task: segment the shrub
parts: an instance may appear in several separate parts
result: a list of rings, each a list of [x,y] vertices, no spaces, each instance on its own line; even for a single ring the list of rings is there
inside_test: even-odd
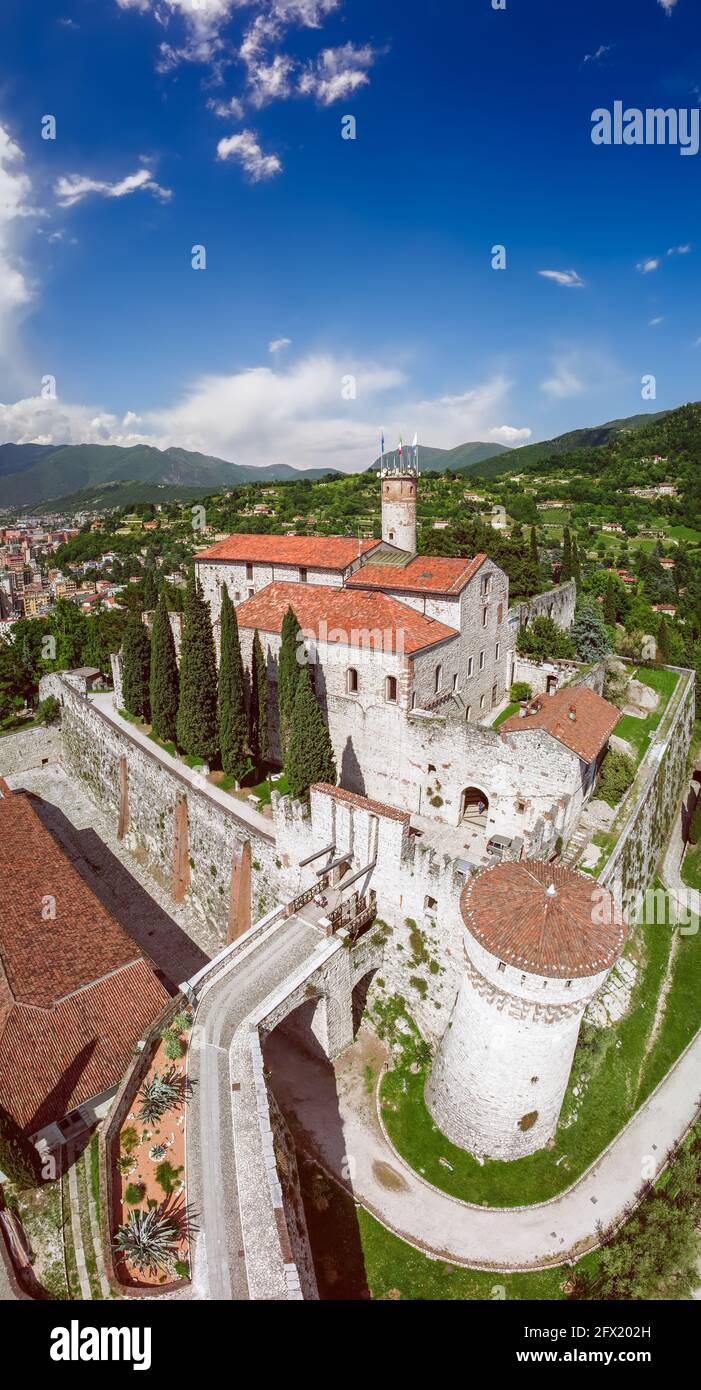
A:
[[[12,1116],[0,1105],[0,1169],[13,1184],[22,1189],[36,1187],[39,1182],[39,1162],[36,1150],[26,1137]]]
[[[39,702],[36,711],[36,718],[39,723],[46,725],[52,724],[59,718],[60,712],[60,701],[54,696],[49,696]]]
[[[183,1166],[175,1168],[167,1159],[159,1164],[156,1170],[156,1180],[166,1195],[171,1195],[180,1181],[180,1174],[184,1171]]]
[[[182,1057],[183,1053],[182,1045],[178,1033],[173,1028],[163,1030],[161,1035],[165,1045],[165,1055],[170,1060],[176,1060]]]
[[[192,1021],[190,1016],[184,1009],[175,1015],[172,1021],[171,1028],[177,1033],[182,1033],[190,1028]]]
[[[532,688],[530,684],[524,681],[515,681],[512,685],[510,691],[510,698],[511,702],[516,702],[529,701],[532,697]]]
[[[114,1243],[114,1248],[126,1258],[138,1272],[154,1275],[168,1267],[178,1247],[178,1225],[176,1220],[161,1209],[155,1207],[145,1211],[139,1208],[131,1211],[127,1222],[119,1228]]]
[[[125,1201],[127,1205],[135,1207],[139,1205],[143,1199],[145,1192],[145,1185],[142,1183],[129,1183],[126,1188],[125,1193]]]
[[[629,755],[609,749],[604,759],[597,784],[597,795],[611,806],[617,805],[634,780],[636,772],[636,765],[634,761]]]
[[[120,1139],[120,1148],[127,1154],[132,1154],[139,1144],[138,1134],[135,1126],[129,1126],[123,1130]]]
[[[179,1260],[174,1261],[174,1272],[178,1278],[185,1279],[189,1279],[189,1266],[186,1261]]]
[[[153,1076],[144,1082],[139,1092],[140,1106],[138,1113],[139,1119],[147,1124],[157,1122],[172,1107],[180,1105],[183,1099],[183,1088],[171,1069],[168,1074],[161,1075],[156,1071]]]

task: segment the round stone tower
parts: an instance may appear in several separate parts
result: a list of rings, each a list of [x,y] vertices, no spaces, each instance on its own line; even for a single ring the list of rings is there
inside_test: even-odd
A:
[[[555,1133],[583,1014],[622,952],[627,932],[610,894],[591,878],[567,868],[532,860],[502,863],[481,872],[468,881],[461,896],[465,957],[464,974],[450,1021],[435,1058],[426,1088],[426,1102],[438,1128],[453,1142],[475,1154],[503,1160],[517,1159],[543,1147]]]
[[[389,469],[382,472],[381,481],[382,539],[405,551],[416,553],[417,547],[417,474],[412,465],[404,469]]]

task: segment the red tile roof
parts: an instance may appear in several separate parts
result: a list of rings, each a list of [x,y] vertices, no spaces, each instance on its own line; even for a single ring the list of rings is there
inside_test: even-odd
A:
[[[558,691],[553,695],[542,695],[531,701],[526,716],[512,715],[500,725],[501,734],[520,733],[538,728],[548,733],[586,762],[593,761],[607,742],[619,719],[619,711],[607,701],[586,687],[581,686]]]
[[[362,555],[379,545],[377,540],[360,540],[349,537],[285,536],[236,533],[217,543],[210,548],[196,555],[196,563],[215,561],[243,561],[257,563],[288,565],[344,571]]]
[[[421,593],[427,591],[445,595],[458,594],[473,577],[487,558],[485,554],[479,554],[471,559],[443,557],[416,556],[401,568],[391,565],[365,564],[347,580],[348,586],[359,588],[380,588],[385,590]]]
[[[283,619],[289,606],[293,608],[301,628],[314,633],[319,640],[373,650],[371,634],[379,629],[383,638],[383,650],[412,653],[457,636],[456,630],[421,614],[407,605],[382,593],[361,591],[322,585],[274,582],[236,607],[238,626],[273,633],[281,633]]]
[[[29,1134],[118,1083],[143,1032],[164,1007],[169,997],[146,958],[89,888],[44,825],[27,795],[0,786],[0,1093],[3,1103]],[[56,916],[41,916],[54,900]]]
[[[335,785],[326,783],[313,783],[309,791],[326,795],[336,800],[363,810],[372,815],[376,815],[390,819],[410,825],[410,813],[370,799]]]
[[[620,922],[611,894],[589,877],[573,870],[533,859],[517,863],[508,861],[483,870],[467,882],[461,897],[461,910],[466,929],[491,955],[530,974],[556,979],[580,978],[596,975],[610,968],[623,951],[628,928]]]

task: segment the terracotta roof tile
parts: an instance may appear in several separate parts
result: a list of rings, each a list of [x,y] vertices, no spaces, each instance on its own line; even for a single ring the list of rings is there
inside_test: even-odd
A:
[[[456,630],[426,617],[407,605],[382,593],[276,581],[236,607],[238,627],[255,628],[266,632],[281,633],[283,619],[289,606],[293,608],[301,628],[314,634],[318,640],[374,650],[372,634],[378,630],[382,635],[382,651],[412,653],[457,636]]]
[[[628,932],[617,917],[612,896],[592,878],[565,867],[529,859],[518,863],[509,861],[481,871],[465,884],[461,898],[461,910],[466,929],[491,955],[530,974],[556,979],[588,977],[608,970],[621,954]]]
[[[169,999],[147,959],[95,896],[43,824],[27,795],[0,790],[0,1093],[18,1122],[30,1132],[66,1114],[66,1110],[117,1084],[136,1042]],[[41,916],[53,898],[56,916]]]
[[[288,565],[344,571],[361,556],[379,545],[377,540],[360,540],[349,537],[287,536],[235,533],[195,556],[197,563],[212,561],[243,561],[257,563]]]
[[[347,585],[356,588],[378,588],[389,590],[421,593],[426,591],[449,595],[458,594],[473,577],[487,558],[485,554],[479,554],[471,559],[445,557],[417,556],[401,568],[391,565],[365,564],[348,579]]]
[[[553,695],[542,695],[531,701],[526,716],[514,715],[505,720],[500,727],[501,734],[520,733],[538,728],[548,733],[586,762],[593,761],[607,742],[619,719],[619,711],[607,701],[586,687],[580,686],[558,691]]]
[[[402,811],[385,803],[380,803],[332,784],[322,783],[314,783],[310,789],[312,793],[317,792],[331,797],[336,800],[376,815],[410,825],[411,816],[409,812]]]

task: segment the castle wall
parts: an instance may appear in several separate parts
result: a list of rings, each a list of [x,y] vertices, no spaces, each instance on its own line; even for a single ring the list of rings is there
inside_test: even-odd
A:
[[[300,566],[254,562],[250,565],[252,577],[248,577],[248,564],[244,561],[196,561],[196,572],[202,586],[205,599],[209,602],[217,643],[221,611],[221,586],[226,583],[231,601],[236,605],[273,582],[300,582]],[[306,567],[306,583],[336,587],[342,587],[344,571]],[[361,562],[362,556],[344,572],[349,575]]]
[[[205,778],[200,788],[170,768],[101,714],[100,710],[56,673],[42,678],[40,695],[55,694],[62,703],[60,759],[70,774],[80,777],[103,812],[113,815],[117,825],[126,806],[125,842],[142,858],[154,879],[176,896],[179,892],[218,933],[223,943],[227,940],[232,879],[232,863],[240,857],[240,841],[251,842],[251,905],[254,918],[263,914],[275,901],[279,876],[272,823],[269,835],[257,831],[246,821],[224,807],[209,795]],[[185,851],[182,846],[183,821],[187,832]],[[176,858],[184,872],[175,877]],[[123,791],[126,768],[126,799]]]
[[[572,579],[560,585],[520,603],[511,612],[517,616],[518,627],[527,626],[535,618],[541,616],[551,617],[562,629],[568,629],[573,622],[576,604],[577,593],[575,580]]]
[[[30,728],[0,737],[0,777],[6,777],[18,772],[27,771],[45,764],[58,761],[60,750],[60,728],[57,724],[52,726]]]

